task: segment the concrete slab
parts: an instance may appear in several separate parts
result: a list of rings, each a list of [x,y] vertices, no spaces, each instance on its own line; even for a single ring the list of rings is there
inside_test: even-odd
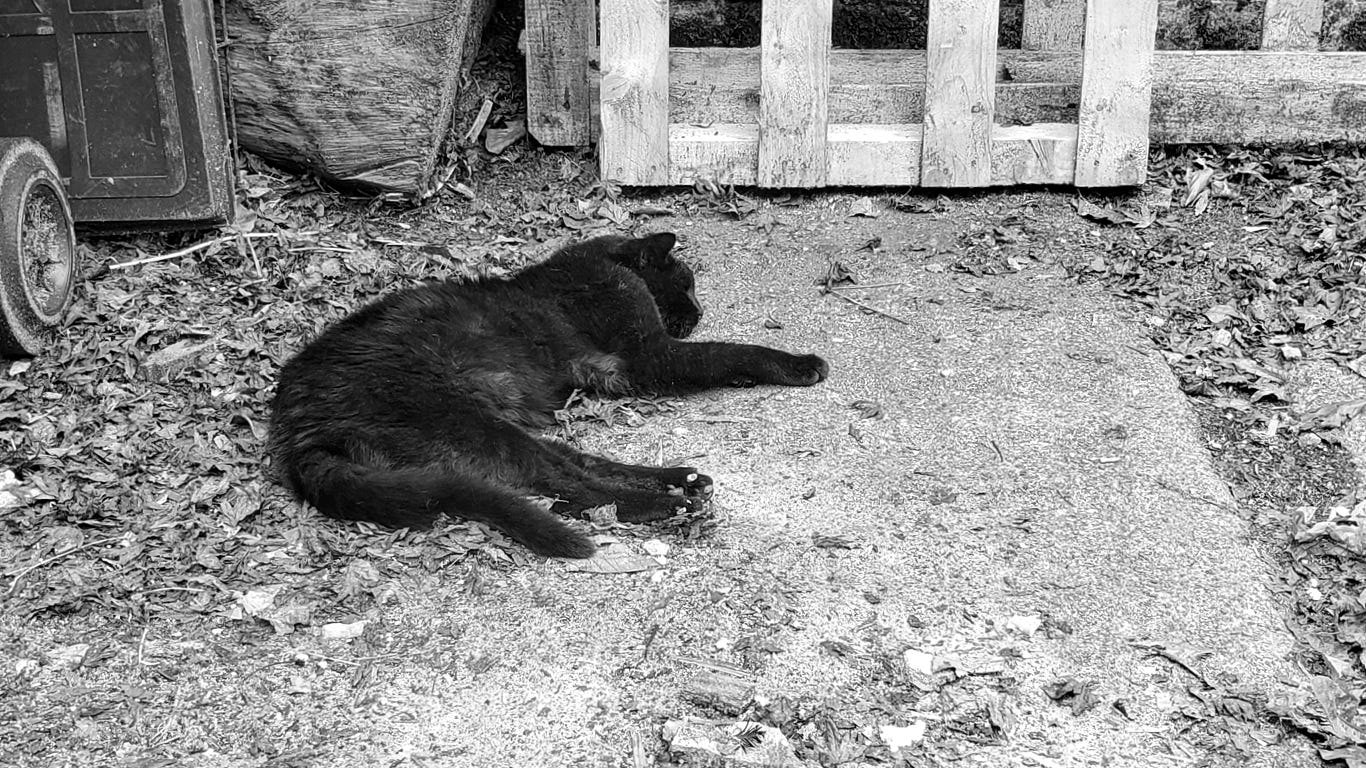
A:
[[[801,390],[763,388],[699,395],[638,427],[593,430],[584,446],[631,461],[688,460],[717,478],[718,529],[699,541],[662,536],[672,547],[662,568],[641,574],[594,576],[551,562],[456,585],[430,576],[382,611],[383,630],[412,649],[402,673],[355,715],[366,728],[337,743],[349,766],[411,759],[418,764],[449,766],[651,765],[662,748],[656,726],[665,719],[730,717],[698,706],[684,695],[705,662],[736,664],[750,675],[761,703],[798,709],[808,765],[891,759],[881,726],[929,725],[913,764],[1108,766],[1317,764],[1311,754],[1253,723],[1235,736],[1252,757],[1240,756],[1177,711],[1201,709],[1186,693],[1194,678],[1142,645],[1162,644],[1218,686],[1273,693],[1298,674],[1286,661],[1292,643],[1268,590],[1270,565],[1252,545],[1200,441],[1196,424],[1167,366],[1113,300],[1036,264],[1010,276],[979,278],[934,270],[913,247],[968,225],[909,213],[854,220],[826,204],[808,204],[797,223],[768,233],[742,224],[662,221],[683,236],[709,312],[696,337],[751,341],[826,355],[833,371],[826,384]],[[834,257],[856,270],[861,283],[888,286],[849,294],[904,320],[904,324],[817,293],[813,283]],[[1051,684],[1068,677],[1093,684],[1101,705],[1076,715],[1045,694]],[[940,672],[927,676],[915,671],[926,655]],[[883,240],[877,253],[854,249],[875,236]]]

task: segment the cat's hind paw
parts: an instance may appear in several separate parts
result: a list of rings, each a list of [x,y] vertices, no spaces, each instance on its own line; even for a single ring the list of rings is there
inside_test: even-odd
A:
[[[712,497],[714,489],[713,481],[709,476],[699,473],[696,469],[689,467],[679,467],[674,469],[664,479],[669,495],[706,500]]]
[[[691,496],[667,494],[651,497],[637,497],[620,500],[617,505],[617,517],[621,522],[636,523],[660,521],[679,516],[697,515],[705,512],[709,505],[708,499]]]

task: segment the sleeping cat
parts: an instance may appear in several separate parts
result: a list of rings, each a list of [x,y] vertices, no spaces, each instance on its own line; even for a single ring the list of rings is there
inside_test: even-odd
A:
[[[330,326],[284,365],[273,404],[271,452],[287,486],[328,516],[395,526],[429,526],[441,513],[494,525],[541,556],[590,557],[597,548],[589,537],[526,498],[529,494],[553,497],[555,511],[573,513],[615,502],[619,519],[628,522],[658,520],[698,508],[712,495],[711,479],[692,468],[635,466],[593,456],[538,434],[576,388],[597,394],[678,393],[728,385],[810,385],[825,379],[828,364],[816,355],[795,355],[757,345],[684,341],[702,317],[691,270],[670,253],[676,238],[668,233],[643,237],[605,236],[572,245],[509,278],[487,278],[465,283],[441,282],[393,292]]]

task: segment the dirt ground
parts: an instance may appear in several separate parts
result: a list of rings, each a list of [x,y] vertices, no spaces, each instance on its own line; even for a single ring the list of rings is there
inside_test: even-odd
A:
[[[15,456],[22,502],[8,511],[0,549],[6,568],[0,626],[0,763],[19,766],[344,766],[697,765],[721,760],[796,765],[1309,765],[1319,761],[1296,718],[1318,701],[1315,721],[1353,733],[1315,676],[1297,667],[1276,553],[1253,540],[1245,501],[1233,497],[1167,361],[1146,334],[1161,311],[1079,283],[1060,267],[1062,254],[1116,254],[1107,227],[1077,215],[1071,193],[1026,192],[927,197],[661,195],[618,198],[601,186],[565,192],[585,164],[573,155],[540,154],[505,167],[473,202],[451,196],[410,211],[379,210],[261,168],[243,171],[252,226],[281,236],[130,269],[109,269],[180,245],[154,241],[91,241],[92,268],[69,332],[49,358],[9,363],[0,393],[0,443]],[[456,522],[413,534],[331,523],[300,507],[272,484],[260,454],[273,371],[306,335],[368,297],[417,280],[515,268],[559,236],[622,228],[678,231],[708,312],[697,337],[748,340],[827,356],[832,377],[810,390],[751,389],[679,399],[570,403],[561,433],[585,447],[631,461],[696,463],[718,479],[714,519],[677,530],[600,524],[626,574],[585,572],[582,565],[538,561],[490,530]],[[1008,267],[986,270],[971,246],[987,233],[1009,246],[988,254]],[[184,342],[195,348],[179,365],[148,371],[154,354]],[[1318,504],[1343,481],[1337,474],[1313,490]]]

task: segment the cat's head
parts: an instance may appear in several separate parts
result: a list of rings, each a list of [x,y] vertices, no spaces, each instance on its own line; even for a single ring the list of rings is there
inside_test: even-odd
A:
[[[611,251],[615,258],[642,278],[653,296],[667,331],[675,338],[684,338],[692,332],[700,320],[703,310],[696,296],[693,272],[688,266],[671,253],[677,238],[673,233],[659,233],[637,238],[622,238],[613,244]]]

